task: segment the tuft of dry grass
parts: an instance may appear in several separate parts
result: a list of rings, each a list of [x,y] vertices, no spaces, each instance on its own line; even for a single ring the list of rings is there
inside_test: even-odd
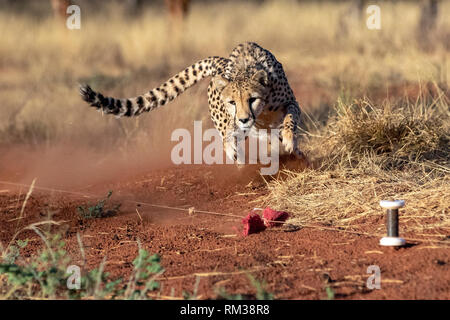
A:
[[[394,104],[387,101],[380,105],[375,105],[366,99],[358,100],[348,103],[338,100],[335,109],[335,115],[324,125],[314,124],[316,129],[309,132],[311,136],[305,144],[318,169],[297,172],[288,170],[281,172],[278,178],[268,183],[269,196],[259,200],[270,206],[293,213],[292,222],[301,224],[316,223],[359,230],[368,229],[373,232],[384,232],[384,211],[378,206],[381,199],[405,199],[407,205],[401,216],[403,231],[435,233],[441,234],[443,228],[450,228],[450,150],[449,146],[450,128],[449,98],[442,92],[436,97],[420,96],[414,103],[405,101]]]
[[[450,208],[449,197],[450,199],[450,180],[448,176],[432,179],[424,183],[417,177],[394,176],[390,178],[371,175],[352,169],[345,170],[308,170],[303,172],[287,171],[281,171],[282,178],[276,179],[268,184],[269,194],[262,201],[266,204],[278,209],[288,211],[293,214],[290,222],[297,224],[321,224],[327,226],[340,227],[357,231],[384,232],[384,212],[379,206],[379,201],[385,199],[404,199],[407,205],[401,214],[401,223],[402,231],[439,233],[441,228],[450,228],[450,219],[448,215]]]
[[[311,143],[319,148],[314,149],[314,153],[323,155],[322,164],[327,166],[352,167],[365,166],[369,163],[375,162],[378,167],[384,169],[398,169],[401,164],[415,164],[430,160],[437,164],[448,165],[450,160],[448,146],[450,139],[450,118],[449,99],[436,85],[437,97],[421,94],[414,102],[406,98],[396,102],[386,100],[381,104],[374,104],[365,98],[346,102],[339,98],[334,109],[335,115],[331,117],[326,125],[317,131],[320,138]]]

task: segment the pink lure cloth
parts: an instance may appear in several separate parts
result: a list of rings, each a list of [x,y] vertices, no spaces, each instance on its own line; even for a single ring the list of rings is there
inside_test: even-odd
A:
[[[253,233],[257,233],[266,229],[264,222],[258,214],[254,212],[250,212],[242,221],[244,225],[243,235],[246,236]]]
[[[263,218],[254,211],[250,212],[243,220],[242,218],[242,223],[244,227],[242,234],[245,236],[263,231],[268,227],[273,227],[278,226],[288,219],[289,215],[287,212],[274,210],[269,207],[262,211]]]
[[[281,211],[277,211],[267,207],[263,212],[263,217],[265,226],[268,227],[280,226],[282,223],[288,219],[289,215],[287,212]]]

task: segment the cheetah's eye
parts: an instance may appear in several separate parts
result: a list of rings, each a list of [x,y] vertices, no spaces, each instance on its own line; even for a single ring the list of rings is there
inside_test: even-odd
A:
[[[236,102],[235,104],[235,101],[231,100],[229,101],[228,102],[228,103],[234,106],[235,106]]]
[[[248,100],[250,106],[259,98],[255,98],[253,97]]]

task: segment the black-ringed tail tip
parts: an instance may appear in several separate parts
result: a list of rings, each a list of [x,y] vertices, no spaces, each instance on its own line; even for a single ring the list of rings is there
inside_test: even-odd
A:
[[[99,92],[94,91],[90,86],[86,84],[82,84],[79,88],[79,92],[83,100],[103,113],[116,115],[117,117],[126,116],[130,117],[139,114],[144,111],[148,111],[150,108],[144,109],[150,104],[146,99],[147,103],[144,103],[144,98],[140,97],[125,99],[118,99],[110,97],[105,96]]]
[[[381,207],[387,210],[386,221],[387,232],[387,236],[380,239],[379,244],[383,246],[401,246],[405,245],[405,239],[399,237],[398,219],[398,215],[399,209],[405,206],[405,200],[397,200],[391,201],[387,200],[383,200],[379,202]]]
[[[97,99],[96,100],[97,96],[96,93],[92,90],[90,86],[85,84],[80,84],[79,87],[79,92],[83,100],[89,103],[95,103]]]

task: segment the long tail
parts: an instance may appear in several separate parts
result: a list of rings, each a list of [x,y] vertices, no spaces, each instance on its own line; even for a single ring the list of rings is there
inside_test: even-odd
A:
[[[83,100],[87,102],[93,107],[106,113],[115,115],[119,117],[124,116],[136,116],[144,112],[148,112],[173,100],[187,89],[206,77],[215,75],[218,73],[222,73],[229,59],[218,57],[209,57],[196,63],[175,75],[160,86],[151,90],[147,93],[133,98],[123,99],[119,99],[110,97],[106,97],[102,94],[93,90],[87,85],[80,85],[80,93]]]

